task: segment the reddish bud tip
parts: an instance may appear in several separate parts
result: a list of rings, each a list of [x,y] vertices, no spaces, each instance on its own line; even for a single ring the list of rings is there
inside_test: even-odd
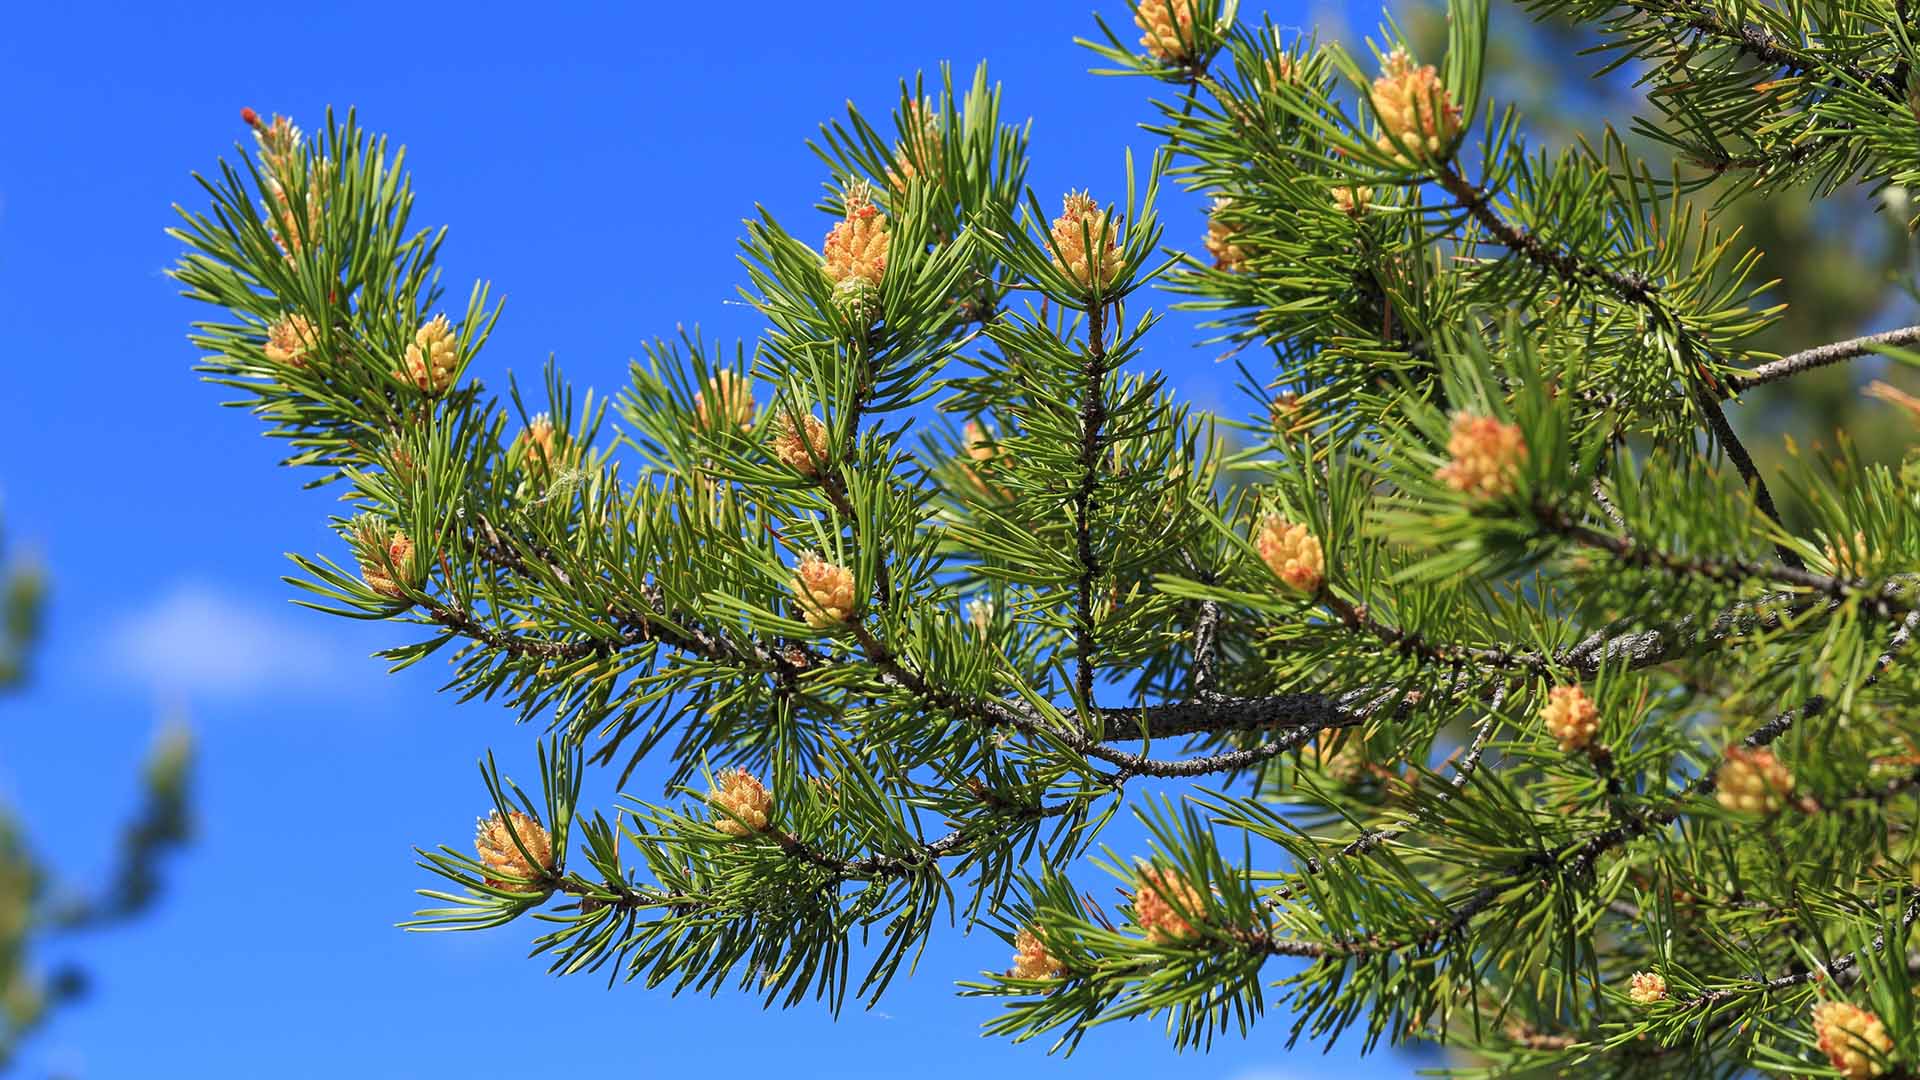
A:
[[[250,127],[259,127],[261,122],[259,115],[255,110],[250,107],[243,107],[241,111],[241,119]]]

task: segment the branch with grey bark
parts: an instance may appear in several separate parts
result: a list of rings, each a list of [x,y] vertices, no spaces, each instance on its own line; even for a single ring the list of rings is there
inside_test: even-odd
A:
[[[1876,354],[1878,346],[1903,346],[1920,342],[1920,325],[1902,328],[1831,343],[1797,352],[1757,366],[1746,373],[1728,378],[1724,396],[1735,396],[1751,388],[1783,380],[1808,371],[1853,359]]]

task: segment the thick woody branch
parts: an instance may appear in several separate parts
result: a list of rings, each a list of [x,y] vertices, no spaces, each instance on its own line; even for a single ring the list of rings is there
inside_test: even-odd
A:
[[[1080,567],[1075,606],[1076,688],[1080,702],[1092,702],[1095,676],[1094,656],[1093,593],[1100,568],[1093,550],[1092,523],[1095,490],[1102,470],[1103,429],[1107,418],[1104,385],[1106,370],[1105,338],[1105,307],[1097,302],[1088,309],[1088,340],[1082,372],[1086,385],[1080,414],[1079,481],[1072,499],[1076,554]]]
[[[1191,688],[1195,696],[1212,689],[1213,676],[1217,663],[1219,625],[1223,609],[1218,601],[1208,600],[1200,605],[1200,614],[1193,631],[1193,664],[1191,674]]]
[[[1400,693],[1391,687],[1363,688],[1338,694],[1296,693],[1257,697],[1243,697],[1203,691],[1187,701],[1143,706],[1135,708],[1101,708],[1096,710],[1107,741],[1158,740],[1194,735],[1301,728],[1319,729],[1352,726],[1383,708],[1397,704]]]
[[[862,624],[854,623],[853,633],[867,657],[888,679],[935,706],[987,725],[1007,727],[1033,737],[1055,741],[1072,751],[1118,767],[1117,782],[1133,776],[1190,777],[1245,768],[1301,746],[1326,728],[1354,726],[1398,696],[1390,690],[1368,699],[1364,690],[1333,699],[1318,695],[1295,695],[1257,699],[1216,698],[1209,694],[1196,701],[1126,710],[1106,710],[1103,717],[1130,734],[1118,738],[1138,738],[1226,730],[1224,723],[1241,730],[1272,724],[1293,725],[1264,744],[1186,760],[1165,760],[1117,750],[1094,737],[1047,722],[1031,709],[1000,700],[967,696],[936,686],[871,634]]]

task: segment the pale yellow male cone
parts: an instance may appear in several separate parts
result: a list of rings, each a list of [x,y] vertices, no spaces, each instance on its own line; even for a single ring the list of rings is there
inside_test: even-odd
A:
[[[715,778],[715,785],[706,798],[713,810],[715,827],[731,836],[740,837],[763,831],[768,827],[773,808],[772,796],[758,779],[743,768],[721,770]]]
[[[1062,214],[1051,222],[1050,233],[1053,246],[1053,263],[1073,282],[1085,289],[1096,290],[1110,286],[1121,270],[1124,259],[1119,240],[1117,223],[1085,192],[1071,192],[1064,197]]]
[[[825,560],[816,553],[807,553],[795,568],[791,583],[792,590],[807,624],[817,629],[827,629],[844,624],[855,608],[855,578],[848,568]]]
[[[1060,961],[1049,952],[1045,945],[1033,931],[1023,929],[1016,935],[1013,967],[1010,973],[1014,978],[1036,980],[1059,978],[1065,969]]]
[[[1477,501],[1499,499],[1515,490],[1517,469],[1527,458],[1527,449],[1519,426],[1490,417],[1461,411],[1453,414],[1448,450],[1451,460],[1436,470],[1436,477],[1449,487]]]
[[[940,112],[931,100],[908,102],[902,120],[904,138],[896,145],[893,166],[886,174],[887,187],[895,191],[904,191],[912,179],[923,177],[936,187],[944,182],[944,139]]]
[[[458,372],[459,360],[457,334],[445,314],[437,316],[418,329],[405,349],[402,368],[396,375],[429,396],[438,396],[450,389]]]
[[[1174,871],[1149,865],[1141,865],[1136,872],[1136,887],[1132,901],[1134,920],[1146,933],[1147,940],[1154,944],[1167,944],[1190,940],[1200,933],[1192,921],[1200,918],[1204,908],[1201,893]]]
[[[1599,710],[1578,685],[1553,686],[1548,693],[1548,700],[1540,713],[1540,719],[1550,735],[1557,740],[1562,750],[1569,753],[1588,748],[1598,728]]]
[[[774,456],[785,465],[803,476],[814,477],[828,464],[829,437],[825,424],[812,414],[803,414],[797,424],[791,416],[782,418],[771,443]]]
[[[1318,592],[1324,580],[1325,562],[1321,543],[1304,525],[1291,522],[1276,515],[1268,515],[1263,520],[1255,540],[1256,549],[1268,568],[1287,585],[1296,591],[1310,595]]]
[[[874,203],[872,190],[862,182],[850,187],[845,195],[846,211],[843,220],[834,225],[823,242],[822,270],[833,285],[836,302],[851,314],[863,317],[873,315],[889,259],[891,235],[887,218]]]
[[[1139,0],[1133,20],[1143,33],[1139,43],[1151,56],[1170,64],[1183,64],[1195,58],[1198,34],[1209,0]]]
[[[1868,1080],[1887,1075],[1889,1066],[1873,1059],[1875,1053],[1884,1060],[1893,1051],[1894,1043],[1885,1026],[1876,1014],[1845,1002],[1830,1001],[1817,1004],[1813,1010],[1813,1023],[1819,1049],[1827,1055],[1831,1064],[1849,1080]]]
[[[756,407],[752,395],[751,382],[747,377],[728,369],[722,369],[713,373],[703,390],[694,395],[694,408],[697,425],[711,432],[718,432],[730,426],[744,433],[752,429]]]
[[[505,818],[497,810],[478,821],[475,843],[480,861],[489,873],[484,882],[490,887],[515,892],[529,893],[543,891],[534,881],[544,876],[552,866],[551,838],[545,828],[534,818],[519,810],[511,810]]]
[[[287,314],[269,326],[264,352],[268,360],[276,364],[293,368],[304,368],[317,356],[319,348],[317,331],[309,320],[299,314]]]
[[[1208,231],[1204,239],[1205,247],[1213,257],[1215,268],[1230,273],[1242,272],[1246,267],[1248,255],[1240,240],[1244,228],[1228,219],[1235,209],[1233,199],[1219,196],[1213,202],[1209,220]]]
[[[1736,746],[1728,749],[1716,776],[1715,798],[1726,809],[1749,814],[1770,814],[1782,809],[1795,789],[1795,780],[1789,769],[1769,750]]]
[[[1461,130],[1462,112],[1451,100],[1447,90],[1433,65],[1416,65],[1404,48],[1397,48],[1383,60],[1381,75],[1372,82],[1373,105],[1381,128],[1376,144],[1402,164],[1411,164],[1415,160],[1436,160],[1449,151]]]

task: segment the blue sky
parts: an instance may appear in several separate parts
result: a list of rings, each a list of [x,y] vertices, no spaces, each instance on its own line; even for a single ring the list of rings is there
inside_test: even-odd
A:
[[[0,703],[0,800],[24,816],[43,853],[70,881],[92,881],[106,868],[146,745],[167,711],[185,710],[201,747],[198,846],[170,866],[166,901],[140,924],[52,950],[93,970],[93,996],[57,1019],[26,1051],[23,1075],[249,1077],[415,1076],[580,1073],[976,1077],[981,1071],[1252,1080],[1406,1074],[1408,1059],[1287,1054],[1283,1016],[1205,1056],[1175,1057],[1150,1023],[1099,1032],[1069,1061],[978,1037],[991,1006],[952,997],[952,980],[1008,962],[997,939],[944,937],[876,1012],[766,1011],[745,997],[685,998],[587,979],[556,981],[523,956],[531,931],[421,937],[392,929],[413,907],[412,845],[465,841],[483,800],[473,761],[492,746],[511,772],[528,773],[533,734],[486,704],[455,708],[425,668],[390,678],[367,655],[388,633],[291,608],[283,551],[337,551],[323,522],[336,505],[275,464],[280,448],[194,376],[185,325],[199,314],[161,273],[176,257],[169,204],[199,202],[190,177],[244,137],[239,107],[291,114],[311,131],[327,105],[359,107],[363,122],[406,143],[419,194],[415,220],[452,226],[442,259],[453,292],[489,277],[508,305],[479,372],[498,386],[506,369],[531,374],[552,350],[578,384],[616,391],[644,340],[693,322],[728,336],[757,330],[734,298],[738,223],[760,201],[789,223],[805,221],[823,173],[802,142],[850,97],[883,114],[899,77],[950,59],[962,74],[989,57],[1013,117],[1035,116],[1033,183],[1048,201],[1068,186],[1119,196],[1123,147],[1146,152],[1147,83],[1091,77],[1072,36],[1093,31],[1085,2],[836,3],[809,5],[35,5],[14,9],[0,43],[0,325],[9,355],[0,374],[0,494],[10,537],[41,555],[55,580],[50,631],[33,691]],[[1173,321],[1149,358],[1197,403],[1233,406],[1232,378]],[[1204,225],[1197,204],[1175,200],[1169,234],[1195,242]],[[1334,19],[1300,6],[1274,8],[1276,21],[1337,31]]]

